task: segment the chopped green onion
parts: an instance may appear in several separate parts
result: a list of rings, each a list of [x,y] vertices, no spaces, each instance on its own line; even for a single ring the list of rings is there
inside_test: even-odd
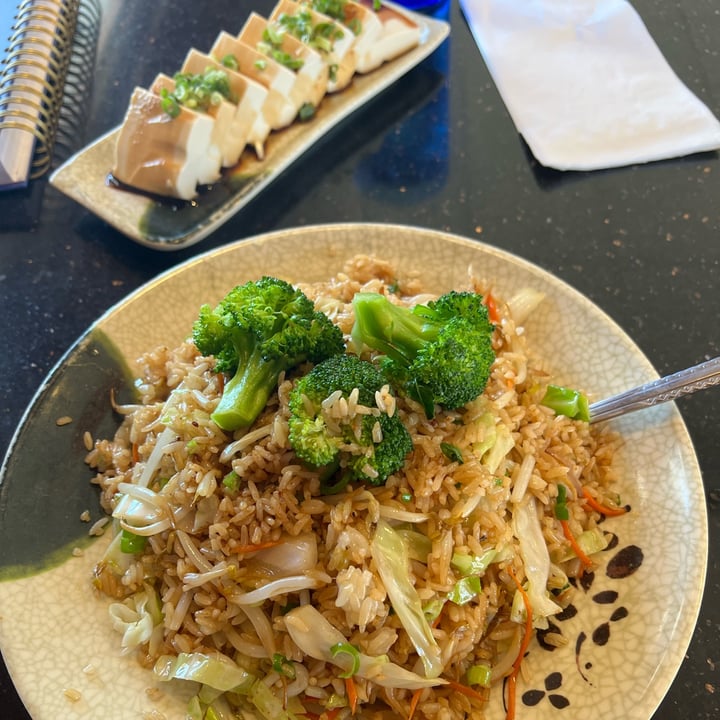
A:
[[[299,109],[298,116],[301,121],[306,121],[311,119],[315,114],[316,107],[310,103],[305,102]]]
[[[432,624],[438,617],[442,611],[445,603],[445,600],[439,598],[435,598],[424,605],[422,609],[428,623]]]
[[[286,657],[280,653],[275,653],[272,657],[272,667],[277,673],[286,677],[292,680],[296,679],[296,670],[294,664]]]
[[[358,649],[353,645],[347,642],[338,642],[331,647],[330,651],[333,658],[340,654],[346,654],[350,656],[352,660],[352,665],[350,670],[339,674],[339,677],[344,678],[349,678],[356,674],[360,667],[360,654]]]
[[[373,10],[377,12],[381,9],[382,5],[381,0],[373,0]]]
[[[554,509],[554,514],[557,519],[563,521],[569,520],[569,512],[567,506],[567,491],[565,485],[561,484],[558,484],[557,489],[557,497]]]
[[[265,70],[267,67],[267,61],[263,59],[256,59],[254,63],[255,68],[259,70]]]
[[[162,88],[160,92],[161,104],[162,110],[172,118],[176,118],[180,113],[180,104],[174,96],[170,94],[167,88]]]
[[[219,104],[223,99],[234,100],[230,87],[229,78],[225,70],[209,67],[203,74],[178,73],[174,76],[175,88],[171,94],[165,87],[160,92],[162,110],[172,117],[179,115],[181,105],[205,112],[211,107]]]
[[[476,597],[482,590],[480,577],[472,575],[461,578],[453,587],[448,595],[448,599],[452,602],[458,605],[462,605],[466,604]]]
[[[224,476],[222,483],[224,487],[233,492],[237,491],[239,484],[239,477],[237,473],[232,469],[229,473]]]
[[[136,554],[141,552],[144,550],[147,543],[147,537],[135,534],[128,530],[124,529],[122,531],[120,543],[120,548],[123,553],[130,554]]]
[[[457,463],[462,464],[464,463],[462,452],[456,445],[446,442],[441,442],[440,445],[441,450],[446,457],[450,460]]]
[[[413,494],[410,492],[405,492],[401,493],[400,498],[402,502],[407,503],[411,502],[413,498]]]
[[[237,59],[234,54],[229,53],[224,56],[221,61],[222,65],[234,71],[239,71],[239,64]]]
[[[564,415],[572,419],[576,419],[589,422],[589,405],[587,397],[582,393],[571,388],[558,386],[550,384],[547,388],[541,404],[554,410],[556,414]]]
[[[282,43],[284,34],[285,34],[284,29],[278,25],[274,24],[268,24],[263,32],[263,39],[268,43],[274,47],[278,47]]]
[[[466,678],[469,685],[479,685],[483,687],[490,687],[491,682],[492,670],[490,666],[483,664],[478,664],[470,667],[467,672]]]

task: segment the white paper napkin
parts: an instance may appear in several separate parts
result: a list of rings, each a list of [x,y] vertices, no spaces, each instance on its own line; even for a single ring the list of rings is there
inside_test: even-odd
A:
[[[707,107],[679,80],[652,39],[639,15],[626,0],[459,0],[489,70],[517,128],[541,164],[562,170],[594,170],[670,158],[720,148],[720,124]]]

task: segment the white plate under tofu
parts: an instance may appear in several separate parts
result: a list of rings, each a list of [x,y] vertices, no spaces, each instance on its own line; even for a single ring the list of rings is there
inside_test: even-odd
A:
[[[189,200],[197,196],[197,185],[215,181],[220,177],[220,152],[212,143],[214,121],[210,116],[180,107],[176,116],[172,118],[165,110],[162,97],[148,90],[137,87],[133,92],[127,112],[117,138],[112,176],[119,182],[150,193]]]
[[[181,72],[199,74],[205,72],[210,67],[222,70],[227,73],[235,107],[235,121],[232,127],[238,139],[242,139],[244,143],[253,146],[258,156],[262,159],[264,152],[264,144],[271,130],[262,110],[268,94],[267,89],[253,80],[222,65],[211,57],[191,48],[184,62]]]
[[[268,93],[262,111],[270,127],[275,130],[288,126],[294,121],[301,105],[293,102],[291,92],[296,79],[295,73],[223,30],[218,36],[210,52],[211,57],[221,63],[226,56],[232,56],[237,64],[240,73],[265,87]]]
[[[301,66],[294,70],[296,78],[291,94],[294,102],[299,102],[301,107],[307,104],[316,107],[321,102],[327,91],[329,76],[329,68],[318,52],[310,48],[290,35],[283,33],[279,50]],[[265,32],[268,27],[268,21],[259,14],[252,12],[238,35],[238,39],[254,48],[264,52],[268,45]]]
[[[232,167],[237,163],[246,144],[244,138],[238,137],[233,131],[236,113],[236,106],[225,99],[210,105],[207,109],[207,114],[214,120],[214,127],[212,135],[212,144],[217,150],[223,167]],[[176,89],[175,80],[164,74],[159,74],[150,86],[150,90],[159,96],[163,90],[170,94],[174,93]],[[208,184],[214,180],[200,178],[200,184]]]
[[[329,47],[325,49],[315,44],[311,37],[301,37],[295,34],[297,38],[319,52],[329,68],[329,76],[327,92],[337,92],[348,86],[355,72],[356,63],[354,49],[355,35],[351,30],[328,15],[318,12],[312,7],[312,3],[298,2],[294,0],[279,0],[268,19],[285,27],[284,18],[301,18],[303,25],[307,25],[306,34],[311,36],[314,30],[320,30],[317,41],[326,41]]]

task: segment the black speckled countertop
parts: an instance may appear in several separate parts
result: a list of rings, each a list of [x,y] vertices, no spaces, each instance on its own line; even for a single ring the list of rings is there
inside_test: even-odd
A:
[[[450,231],[515,253],[562,278],[590,298],[633,338],[661,375],[720,354],[720,162],[717,152],[594,173],[562,173],[539,167],[519,137],[487,71],[457,4],[450,6],[451,38],[433,55],[369,105],[357,112],[276,180],[271,187],[202,243],[178,252],[163,253],[136,245],[40,179],[29,190],[0,194],[0,305],[3,309],[0,387],[0,448],[7,448],[25,409],[47,372],[93,320],[136,287],[173,265],[195,254],[256,233],[308,224],[363,221],[401,223]],[[125,0],[103,0],[95,36],[83,47],[85,73],[76,91],[71,132],[62,138],[56,153],[56,163],[119,123],[134,85],[146,85],[160,69],[173,72],[189,47],[209,48],[220,29],[238,29],[251,8],[263,13],[274,4],[269,0],[215,0],[211,3]],[[720,415],[720,388],[679,400],[678,405],[694,443],[704,478],[710,527],[710,554],[705,596],[697,628],[677,677],[654,717],[659,720],[720,718],[720,569],[720,451],[717,419]],[[720,117],[720,11],[715,0],[636,0],[635,5],[677,75]],[[0,672],[0,714],[4,720],[28,720],[3,666]]]

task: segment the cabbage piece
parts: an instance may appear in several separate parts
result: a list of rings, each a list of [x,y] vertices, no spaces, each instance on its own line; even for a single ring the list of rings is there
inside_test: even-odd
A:
[[[450,564],[461,576],[478,575],[483,575],[491,563],[495,560],[498,553],[496,548],[489,548],[480,555],[469,554],[453,553]]]
[[[502,462],[514,446],[514,441],[510,429],[502,423],[498,423],[495,427],[495,438],[493,443],[487,451],[481,461],[491,474],[496,474]]]
[[[118,531],[104,553],[101,562],[116,575],[121,576],[126,572],[134,561],[133,555],[123,552],[121,548],[122,536],[122,531]]]
[[[248,698],[260,716],[266,720],[289,720],[295,716],[287,712],[283,705],[282,699],[276,696],[268,686],[263,682],[258,679],[252,686],[248,694]]]
[[[246,592],[231,593],[229,597],[234,603],[243,607],[247,606],[258,605],[266,600],[276,596],[291,593],[296,593],[306,589],[315,589],[327,584],[332,580],[326,573],[317,573],[313,576],[307,574],[285,577],[274,580],[254,590]]]
[[[602,529],[596,527],[585,531],[576,537],[576,541],[583,552],[588,556],[590,556],[605,549],[608,545],[608,540]],[[553,560],[557,563],[561,563],[576,557],[575,551],[569,545],[561,549],[554,555]]]
[[[153,670],[156,679],[163,681],[174,679],[193,681],[209,686],[222,692],[232,691],[242,694],[248,693],[256,679],[253,675],[237,665],[233,660],[219,652],[212,655],[198,652],[192,653],[181,653],[177,656],[162,656],[157,660]]]
[[[430,678],[437,678],[442,671],[441,651],[434,637],[430,626],[423,611],[422,604],[410,577],[408,551],[402,537],[385,522],[380,519],[371,543],[371,551],[392,606],[423,663],[426,676]]]
[[[530,496],[523,502],[515,507],[513,513],[513,531],[520,544],[520,554],[523,560],[527,582],[527,591],[533,614],[533,623],[535,627],[547,627],[547,622],[546,618],[561,611],[561,607],[550,599],[547,588],[551,565],[548,549],[543,535],[534,497]]]
[[[545,298],[545,294],[541,291],[531,288],[521,288],[507,303],[510,314],[516,325],[521,325]]]
[[[158,596],[155,590],[146,584],[143,590],[133,595],[122,602],[115,602],[109,606],[108,611],[113,628],[123,635],[121,642],[122,652],[126,653],[136,648],[150,640],[156,627],[162,622],[163,617]]]
[[[244,563],[251,573],[260,573],[269,577],[284,577],[292,575],[299,575],[316,567],[318,560],[317,541],[315,533],[306,533],[296,536],[284,535],[279,544],[258,551]]]
[[[413,530],[401,528],[396,528],[396,532],[401,536],[406,545],[409,558],[420,562],[426,565],[428,556],[432,551],[432,541],[423,533]]]
[[[336,628],[316,609],[310,605],[303,605],[288,612],[285,616],[285,624],[292,639],[301,651],[306,655],[337,666],[344,672],[350,671],[357,660],[349,654],[341,652],[333,654],[332,648],[339,644],[347,643],[345,636]],[[393,688],[418,689],[447,683],[442,678],[425,678],[390,661],[386,655],[374,656],[359,653],[358,664],[356,675],[369,680],[381,686]]]
[[[360,653],[360,665],[357,675],[384,687],[391,688],[399,688],[413,690],[428,687],[435,687],[448,682],[440,677],[424,678],[390,661],[386,655],[376,656],[370,656]]]

